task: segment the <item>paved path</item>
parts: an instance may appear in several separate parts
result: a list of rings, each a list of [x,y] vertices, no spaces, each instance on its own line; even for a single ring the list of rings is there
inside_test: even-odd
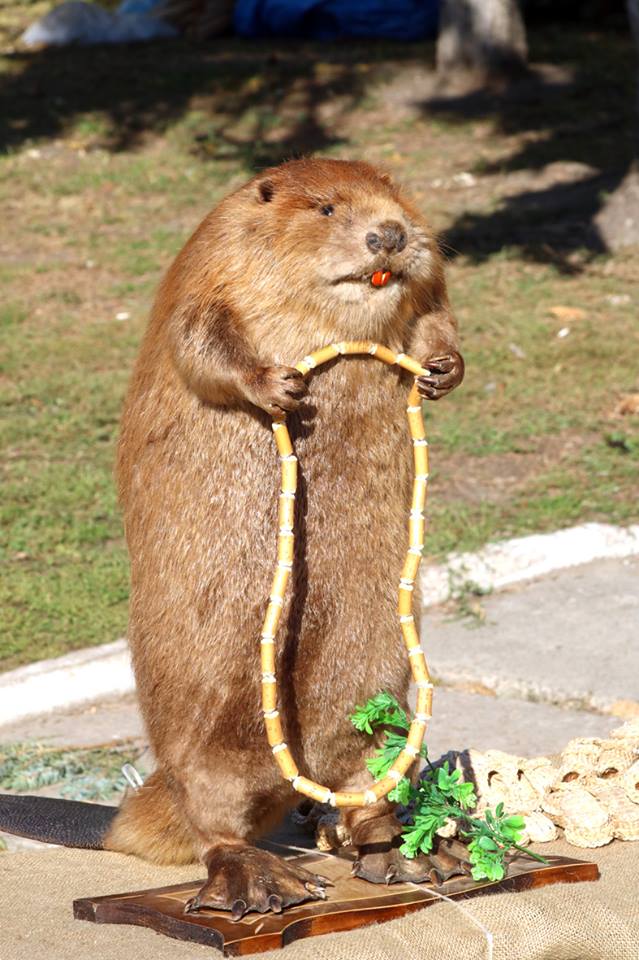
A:
[[[451,620],[438,608],[429,609],[423,619],[423,645],[434,675],[445,685],[469,684],[505,696],[587,709],[609,709],[620,701],[628,700],[639,704],[639,558],[600,561],[567,570],[484,598],[482,605],[487,613],[485,622],[474,628],[459,620]]]

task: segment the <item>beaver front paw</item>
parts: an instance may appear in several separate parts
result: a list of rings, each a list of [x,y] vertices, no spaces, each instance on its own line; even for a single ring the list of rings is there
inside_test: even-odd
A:
[[[465,367],[464,360],[459,352],[451,352],[450,354],[428,358],[422,361],[422,366],[430,371],[428,375],[417,376],[416,380],[418,391],[424,399],[436,400],[446,395],[461,383],[464,377]]]
[[[208,879],[196,896],[186,903],[184,913],[193,913],[205,908],[230,911],[232,920],[237,921],[248,912],[279,913],[286,907],[309,900],[326,899],[325,886],[331,883],[326,878],[308,871],[269,852],[238,844],[234,845],[221,845],[212,849],[207,856]]]
[[[247,389],[250,401],[273,416],[283,416],[288,412],[295,412],[308,392],[308,386],[301,373],[295,368],[282,365],[261,367],[254,371],[247,381]]]

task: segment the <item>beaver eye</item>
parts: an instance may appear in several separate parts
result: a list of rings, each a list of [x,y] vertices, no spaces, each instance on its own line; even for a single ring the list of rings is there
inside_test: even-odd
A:
[[[334,211],[334,206],[331,204],[327,204],[321,207],[321,211],[322,215],[329,217],[333,215]]]

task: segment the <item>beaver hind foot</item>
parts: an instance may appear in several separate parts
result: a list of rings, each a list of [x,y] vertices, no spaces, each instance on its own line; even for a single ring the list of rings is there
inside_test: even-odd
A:
[[[268,913],[280,913],[284,908],[310,900],[326,899],[325,886],[332,885],[327,878],[310,872],[269,852],[255,848],[247,844],[223,844],[211,849],[207,855],[208,879],[196,896],[185,904],[185,913],[193,913],[205,908],[230,911],[232,920],[238,921],[248,912]]]
[[[417,883],[428,882],[437,886],[452,878],[471,874],[467,846],[456,840],[437,837],[432,851],[428,855],[420,854],[410,860],[400,853],[403,827],[391,813],[361,821],[353,830],[353,841],[357,847],[357,858],[353,866],[353,875],[370,882],[387,884],[406,882]]]
[[[402,842],[402,826],[392,813],[361,821],[352,830],[353,843],[357,848],[357,856],[352,869],[353,875],[373,883],[385,884],[405,882],[421,883],[430,879],[431,864],[426,856],[420,855],[413,859],[408,859],[400,853],[399,848]]]

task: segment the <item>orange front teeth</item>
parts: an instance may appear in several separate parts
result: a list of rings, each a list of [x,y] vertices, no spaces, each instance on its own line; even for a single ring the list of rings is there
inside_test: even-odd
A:
[[[371,283],[376,287],[382,287],[386,285],[389,281],[391,277],[391,271],[376,271],[371,278]]]

